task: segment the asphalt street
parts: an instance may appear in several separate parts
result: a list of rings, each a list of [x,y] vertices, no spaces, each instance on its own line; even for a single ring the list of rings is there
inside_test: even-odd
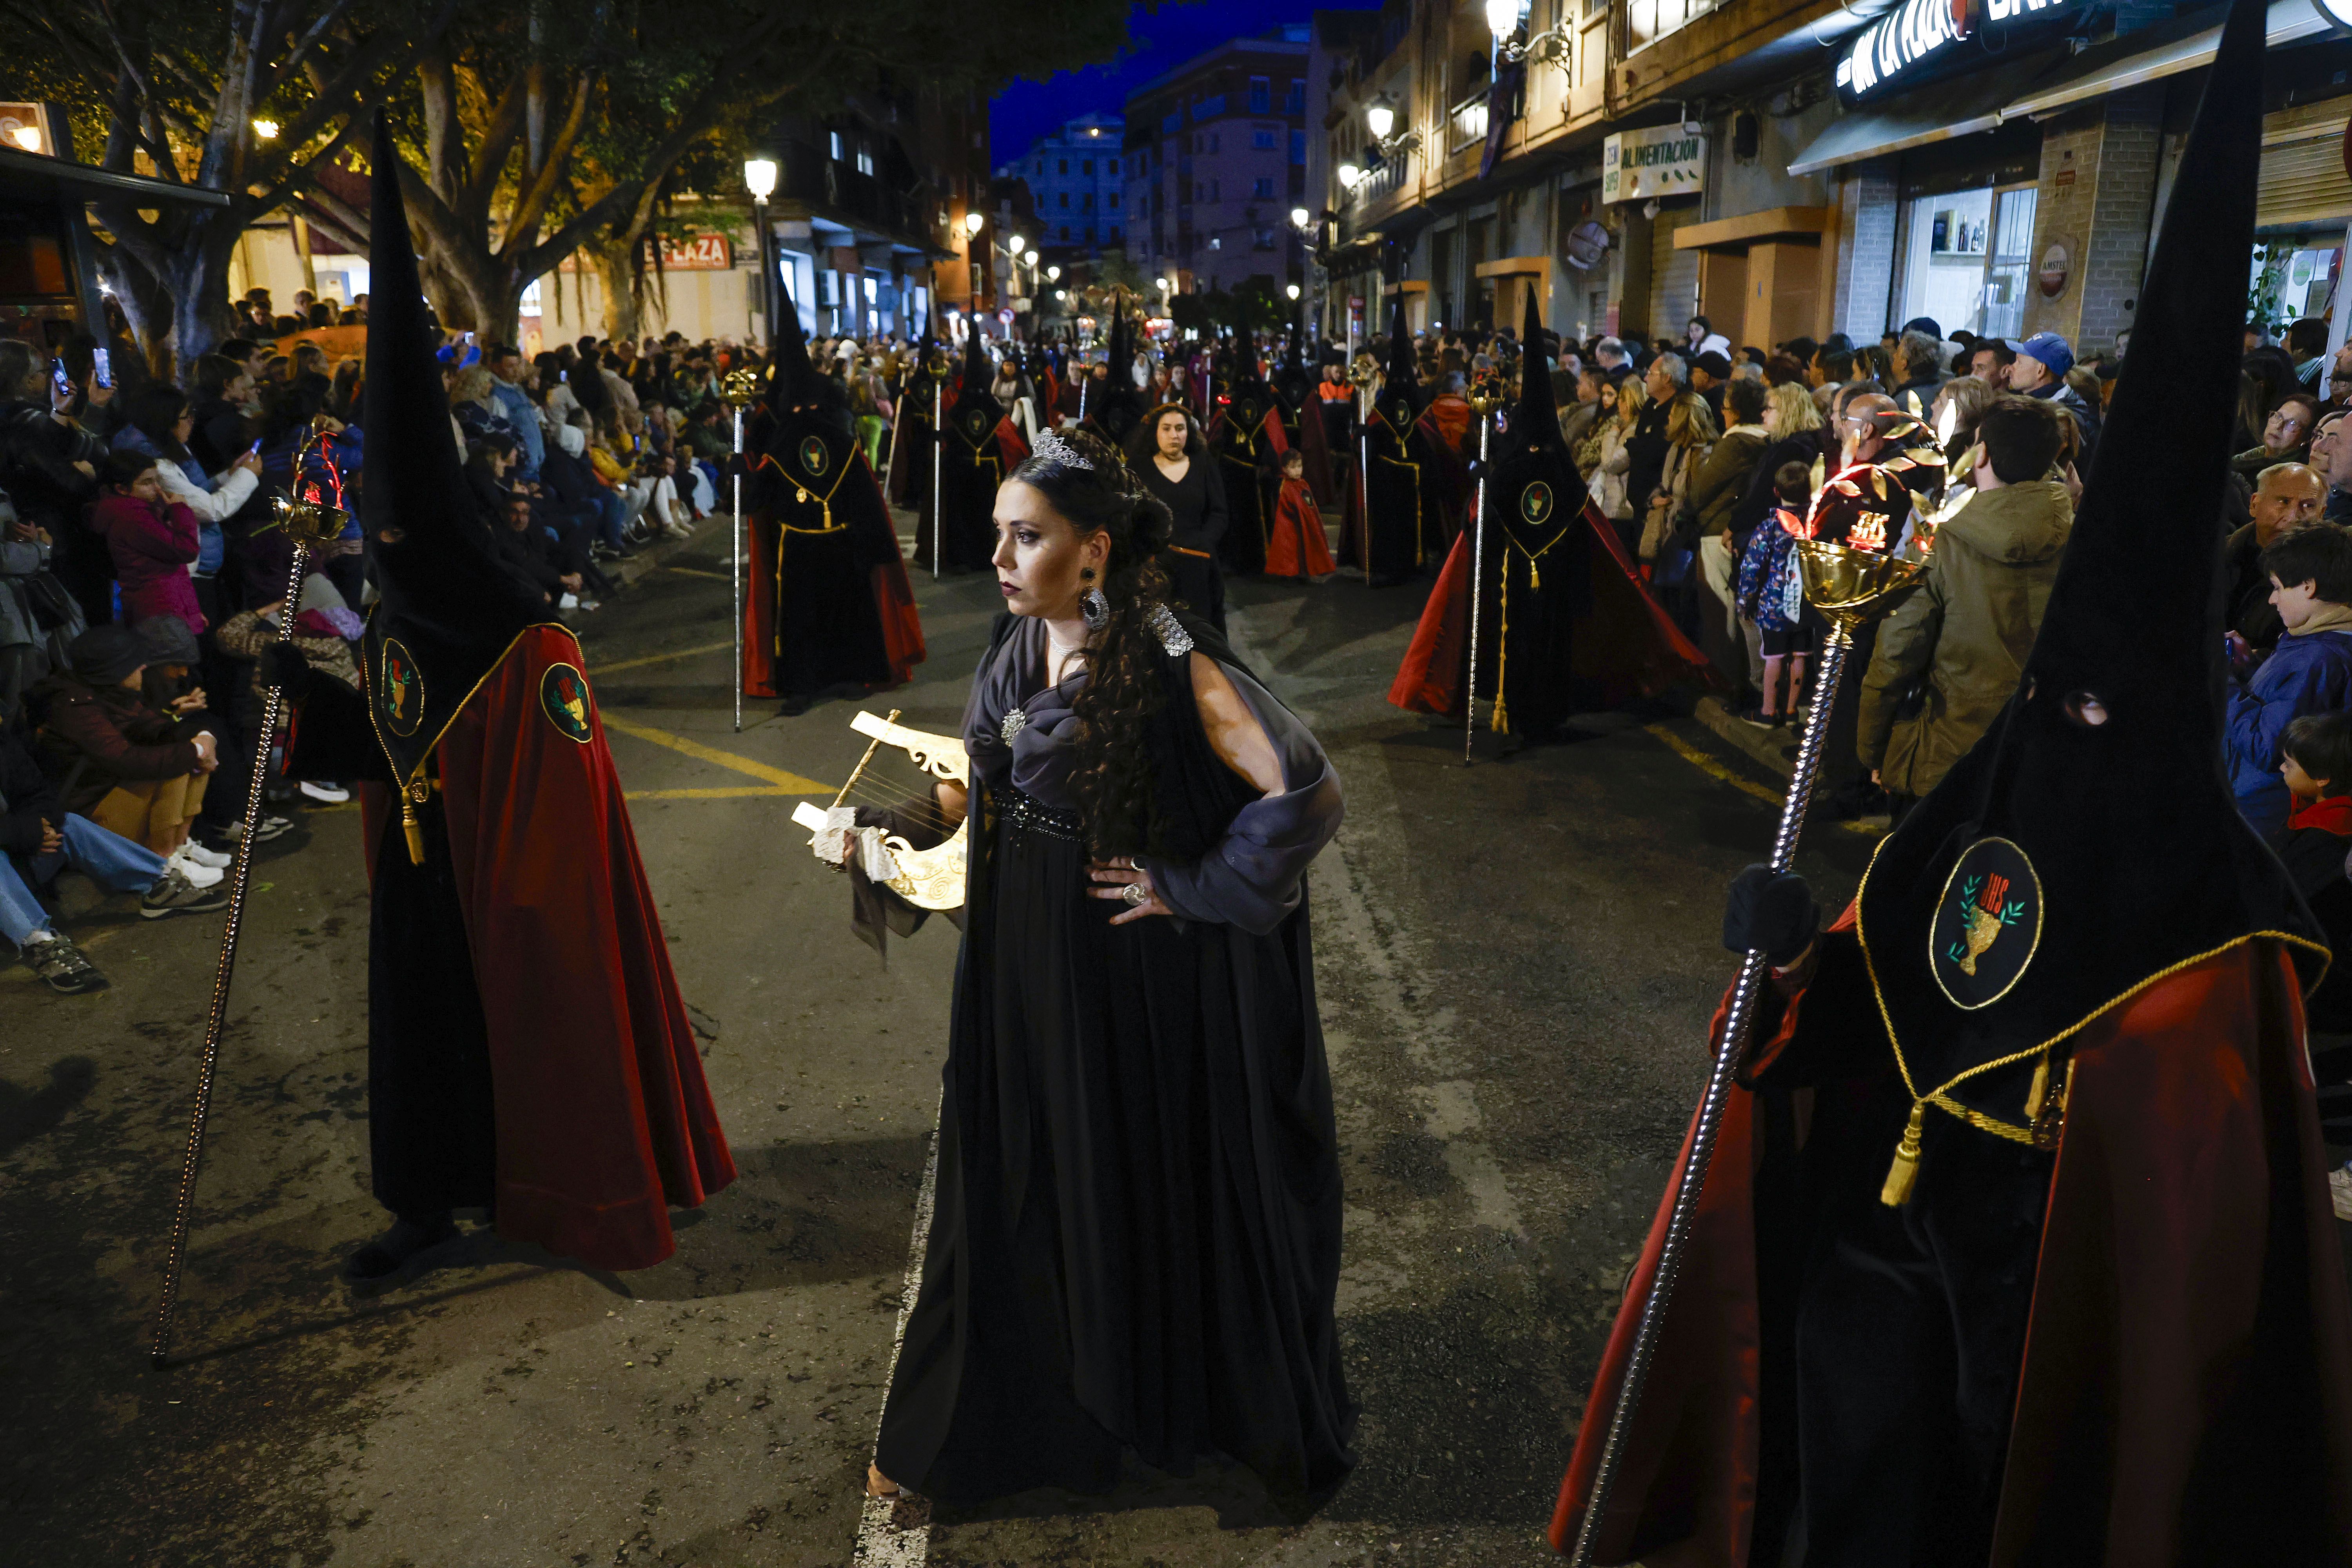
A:
[[[367,1193],[364,1061],[367,893],[355,808],[318,810],[262,852],[201,1181],[175,1365],[151,1371],[146,1353],[221,918],[141,922],[129,900],[77,893],[67,922],[114,983],[96,997],[54,997],[21,965],[0,972],[0,1559],[52,1568],[164,1565],[849,1564],[860,1549],[862,1479],[885,1383],[936,1105],[956,932],[941,921],[893,947],[887,968],[850,933],[846,885],[811,858],[790,809],[837,788],[864,749],[839,701],[787,720],[755,703],[733,733],[723,523],[582,625],[590,670],[740,1179],[681,1222],[677,1256],[656,1269],[614,1277],[478,1234],[453,1266],[373,1300],[338,1283],[341,1258],[383,1223]],[[1423,594],[1346,582],[1235,585],[1235,647],[1322,737],[1344,782],[1349,822],[1311,876],[1318,993],[1334,1067],[1349,1201],[1339,1318],[1361,1419],[1359,1469],[1315,1518],[1280,1516],[1245,1474],[1209,1467],[1184,1479],[1137,1471],[1110,1497],[1038,1493],[867,1539],[867,1561],[949,1564],[1533,1564],[1555,1561],[1540,1541],[1601,1341],[1703,1078],[1702,1028],[1733,967],[1717,942],[1724,885],[1770,842],[1778,781],[1669,709],[1597,719],[1570,743],[1463,766],[1461,736],[1384,702]],[[918,581],[930,656],[912,687],[858,704],[951,733],[997,598],[990,579]],[[1801,859],[1829,903],[1852,890],[1870,840],[1817,827]]]

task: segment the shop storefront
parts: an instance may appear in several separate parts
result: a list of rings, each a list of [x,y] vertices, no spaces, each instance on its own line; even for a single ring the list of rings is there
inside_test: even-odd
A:
[[[2336,319],[2335,301],[2352,217],[2352,176],[2347,174],[2344,150],[2352,95],[2287,108],[2265,116],[2262,168],[2257,197],[2257,240],[2249,268],[2249,309],[2252,321],[2274,334],[2300,318]],[[2330,338],[2341,340],[2340,327]]]
[[[1898,201],[1889,321],[1894,325],[1922,317],[1935,321],[1948,337],[1963,331],[1980,336],[2021,338],[2033,257],[2042,136],[2033,126],[2026,124],[1906,152],[1897,167]]]

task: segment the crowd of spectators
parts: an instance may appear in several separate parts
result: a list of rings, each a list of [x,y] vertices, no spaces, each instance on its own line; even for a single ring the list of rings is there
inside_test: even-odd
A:
[[[262,734],[265,695],[253,678],[261,653],[290,618],[292,645],[310,665],[355,687],[369,588],[357,509],[365,480],[364,333],[309,331],[366,326],[364,297],[345,307],[299,295],[285,315],[257,289],[233,306],[248,332],[185,364],[179,384],[153,376],[123,348],[107,356],[86,336],[52,347],[0,336],[0,935],[58,992],[93,992],[107,982],[56,922],[58,877],[73,869],[110,891],[136,895],[143,917],[209,912],[225,905],[224,876],[240,840],[273,840],[293,829],[299,811],[344,805],[347,784],[282,778],[284,734]],[[682,535],[714,509],[733,444],[719,382],[751,353],[729,342],[581,341],[533,356],[451,332],[440,354],[468,498],[508,568],[541,587],[553,618],[594,609],[614,585],[604,568],[660,537]],[[299,584],[278,508],[289,496],[337,504],[354,515],[341,538],[315,552]],[[264,810],[244,819],[255,767],[264,770]]]

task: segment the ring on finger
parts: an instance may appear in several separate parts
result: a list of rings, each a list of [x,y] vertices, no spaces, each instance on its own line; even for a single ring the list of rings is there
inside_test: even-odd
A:
[[[1151,895],[1149,887],[1141,881],[1128,883],[1119,896],[1131,907],[1139,907],[1147,902]]]

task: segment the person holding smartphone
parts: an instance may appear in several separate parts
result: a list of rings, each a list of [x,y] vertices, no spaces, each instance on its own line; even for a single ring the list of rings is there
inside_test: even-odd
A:
[[[0,340],[0,489],[5,489],[36,540],[45,539],[54,546],[50,567],[81,607],[85,617],[101,621],[111,618],[111,568],[103,542],[79,525],[83,508],[97,495],[99,465],[106,458],[105,445],[78,424],[70,410],[79,396],[69,382],[65,395],[58,393],[51,361],[22,340]]]

